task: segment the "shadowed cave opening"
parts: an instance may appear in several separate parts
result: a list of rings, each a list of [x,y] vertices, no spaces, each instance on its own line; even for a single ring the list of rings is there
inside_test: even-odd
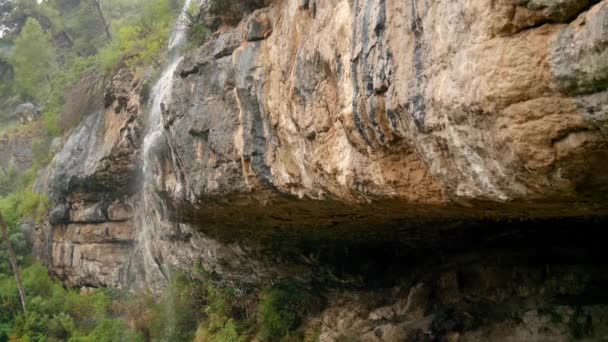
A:
[[[335,282],[330,281],[330,287],[368,289],[390,288],[404,282],[421,280],[447,270],[461,272],[463,284],[468,282],[466,270],[487,267],[498,267],[508,271],[518,268],[535,270],[573,267],[589,271],[595,287],[589,290],[603,303],[608,303],[608,295],[596,290],[608,284],[608,261],[605,248],[608,222],[607,218],[569,218],[565,219],[523,220],[500,221],[452,222],[439,234],[433,234],[431,240],[424,240],[424,234],[413,239],[411,229],[389,235],[386,239],[376,238],[363,241],[341,240],[337,238],[332,240],[308,239],[293,241],[277,239],[268,241],[268,249],[285,255],[296,254],[313,255],[318,267],[330,269]],[[421,226],[420,231],[437,229],[438,226]]]

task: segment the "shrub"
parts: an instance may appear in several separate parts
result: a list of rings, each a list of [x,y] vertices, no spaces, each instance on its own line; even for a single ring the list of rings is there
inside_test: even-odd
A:
[[[206,288],[207,304],[204,310],[205,316],[205,321],[199,327],[197,331],[195,341],[239,342],[245,340],[241,335],[244,325],[237,325],[233,316],[235,316],[233,312],[234,308],[233,304],[235,295],[232,289],[219,287],[209,283]]]
[[[5,171],[0,167],[0,196],[4,196],[16,190],[18,186],[19,174],[15,165],[12,162]]]
[[[168,288],[164,291],[163,296],[160,302],[154,305],[150,326],[150,334],[158,340],[177,341],[185,341],[193,339],[198,322],[202,319],[203,315],[202,308],[205,302],[205,289],[202,283],[184,274],[178,273],[173,276]]]
[[[145,341],[144,336],[137,332],[128,329],[123,321],[116,319],[105,319],[98,323],[89,335],[73,338],[70,341],[77,342],[113,342],[117,341],[126,342],[132,342]]]
[[[98,64],[107,72],[111,72],[117,68],[121,61],[125,61],[130,67],[145,66],[151,64],[159,64],[162,53],[166,48],[172,26],[175,16],[175,12],[171,7],[169,0],[154,0],[140,2],[140,15],[135,19],[133,24],[127,25],[117,28],[114,40],[99,51],[98,56]]]
[[[180,24],[187,26],[190,43],[187,49],[190,50],[195,48],[203,44],[209,37],[212,31],[205,25],[203,21],[199,19],[200,10],[200,6],[196,3],[192,3],[186,12],[183,19],[185,22]]]
[[[311,303],[310,296],[306,290],[295,284],[288,283],[276,285],[266,289],[262,293],[261,300],[259,306],[259,314],[261,318],[260,325],[260,338],[267,339],[273,341],[279,341],[288,336],[297,329],[306,315],[311,309]]]
[[[27,295],[28,315],[21,314],[18,293],[13,277],[6,274],[0,273],[0,338],[9,337],[13,340],[34,341],[64,341],[83,342],[144,341],[143,335],[128,328],[123,321],[113,316],[111,299],[103,290],[96,290],[89,294],[81,294],[73,290],[63,288],[60,283],[51,279],[46,268],[37,262],[23,269],[22,276]]]
[[[9,227],[17,227],[20,222],[29,217],[40,223],[50,203],[48,197],[37,194],[31,191],[26,190],[24,191],[16,191],[5,197],[0,199],[0,211]]]

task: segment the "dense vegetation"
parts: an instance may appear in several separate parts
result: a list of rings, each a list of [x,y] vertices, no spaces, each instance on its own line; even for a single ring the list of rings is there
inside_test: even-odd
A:
[[[19,103],[32,102],[43,108],[45,128],[50,135],[57,135],[69,128],[96,105],[103,82],[121,63],[134,67],[160,63],[179,4],[166,0],[102,0],[103,7],[97,0],[47,0],[38,4],[36,0],[0,0],[0,6],[10,12],[3,20],[0,26],[13,28],[0,39],[0,77],[2,81],[0,97],[0,122],[5,124],[11,121],[14,108]]]
[[[12,240],[20,252],[20,262],[24,268],[22,274],[27,295],[27,314],[22,314],[17,287],[9,269],[4,255],[0,255],[0,341],[89,341],[93,342],[116,341],[215,341],[228,342],[249,341],[255,338],[261,341],[300,341],[304,338],[297,330],[304,317],[312,308],[308,291],[293,284],[281,284],[268,287],[260,292],[238,285],[220,283],[204,272],[194,270],[185,274],[175,274],[170,285],[158,301],[148,294],[129,294],[121,290],[103,289],[84,291],[76,289],[66,289],[58,282],[49,277],[47,269],[27,256],[27,244],[22,233],[13,229]]]
[[[17,285],[8,261],[7,250],[0,239],[0,329],[0,342],[11,341],[137,341],[221,341],[225,342],[248,341],[256,337],[262,341],[302,340],[296,331],[306,315],[312,308],[309,290],[293,284],[275,284],[260,290],[237,284],[227,284],[198,267],[188,273],[175,273],[169,286],[159,299],[146,293],[130,294],[120,290],[102,289],[83,291],[64,288],[58,281],[51,279],[46,268],[32,258],[30,237],[35,224],[40,220],[48,205],[48,199],[31,192],[32,176],[27,174],[20,175],[13,167],[0,175],[0,212],[9,227],[11,242],[18,255],[27,299],[27,315],[21,308]]]

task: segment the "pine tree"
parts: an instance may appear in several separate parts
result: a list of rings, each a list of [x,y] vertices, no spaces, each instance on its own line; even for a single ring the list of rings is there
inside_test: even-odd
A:
[[[15,41],[15,46],[9,61],[14,68],[16,85],[17,90],[23,98],[30,99],[42,100],[46,98],[50,89],[51,79],[57,68],[56,52],[49,36],[45,32],[38,21],[29,17],[19,36]]]

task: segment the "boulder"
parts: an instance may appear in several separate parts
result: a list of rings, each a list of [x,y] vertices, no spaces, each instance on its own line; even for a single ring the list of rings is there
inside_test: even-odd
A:
[[[27,124],[38,120],[42,117],[42,113],[40,108],[33,104],[28,102],[29,103],[24,103],[16,107],[14,111],[14,116],[18,119],[21,124]]]

